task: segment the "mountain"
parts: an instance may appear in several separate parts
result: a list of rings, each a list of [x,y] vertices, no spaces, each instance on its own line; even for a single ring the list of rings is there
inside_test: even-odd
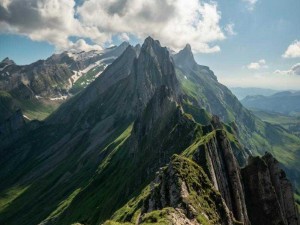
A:
[[[258,88],[253,87],[251,88],[235,87],[231,87],[229,88],[236,97],[240,100],[241,100],[248,96],[253,96],[257,95],[268,96],[272,95],[278,92],[278,91],[272,89]]]
[[[280,113],[287,115],[299,114],[300,112],[300,91],[294,92],[287,91],[283,92],[279,92],[270,96],[249,96],[245,98],[241,101],[244,106],[248,108],[252,108],[261,110],[269,112],[273,112]]]
[[[260,224],[300,224],[293,194],[293,188],[280,166],[284,166],[292,182],[297,184],[299,151],[298,147],[299,139],[294,136],[289,136],[277,127],[262,122],[244,108],[225,86],[219,84],[216,77],[208,67],[199,65],[195,62],[189,45],[184,49],[175,55],[157,41],[148,36],[142,46],[130,46],[89,85],[76,95],[67,100],[43,122],[32,121],[7,134],[0,135],[0,180],[0,224],[9,224],[138,224]],[[255,216],[256,202],[260,203],[259,214]],[[289,161],[284,157],[279,158],[281,165],[275,158],[281,154],[288,156]],[[287,142],[271,142],[280,138],[286,138]],[[264,155],[263,150],[269,150],[273,153]],[[249,157],[252,153],[265,156]]]
[[[119,56],[120,56],[129,44],[125,42],[119,46],[101,51],[79,52],[80,53],[71,52],[64,52],[60,54],[55,54],[45,60],[40,60],[29,65],[20,66],[15,64],[13,61],[7,58],[0,63],[0,88],[2,95],[11,96],[18,108],[21,108],[29,119],[43,119],[56,109],[66,98],[81,91],[99,76],[105,68]]]

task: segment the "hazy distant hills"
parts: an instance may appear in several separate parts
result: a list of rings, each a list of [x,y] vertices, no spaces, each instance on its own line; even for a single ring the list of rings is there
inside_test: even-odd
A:
[[[231,87],[229,88],[236,97],[240,100],[241,100],[248,96],[260,95],[265,96],[269,96],[278,92],[278,91],[271,89],[258,88],[252,87],[248,88],[240,87]]]
[[[264,96],[260,95],[252,96],[248,96],[241,100],[242,104],[248,108],[258,109],[261,110],[269,112],[273,112],[282,113],[288,115],[298,115],[300,112],[300,91],[296,92],[286,91],[282,92],[279,92],[270,96]]]

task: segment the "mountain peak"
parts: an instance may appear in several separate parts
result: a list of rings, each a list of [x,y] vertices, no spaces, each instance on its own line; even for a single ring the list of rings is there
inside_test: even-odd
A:
[[[8,57],[4,58],[1,62],[1,64],[10,65],[11,65],[16,63]]]
[[[116,47],[121,47],[121,48],[125,47],[126,48],[130,45],[129,42],[125,41],[124,41],[118,46]]]
[[[186,46],[176,54],[174,56],[175,63],[179,66],[185,68],[191,69],[193,66],[197,64],[194,58],[190,44],[186,44]]]
[[[156,46],[157,46],[161,47],[160,42],[158,40],[154,40],[151,36],[148,36],[145,40],[142,46],[142,49],[144,46],[144,48],[148,46],[153,46],[151,47]]]
[[[191,45],[187,43],[184,49],[183,50],[191,52]]]

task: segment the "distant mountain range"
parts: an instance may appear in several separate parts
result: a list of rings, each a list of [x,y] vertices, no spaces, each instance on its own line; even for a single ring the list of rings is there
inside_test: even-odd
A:
[[[16,65],[13,60],[6,58],[0,63],[0,108],[8,108],[5,115],[3,110],[0,110],[1,118],[8,118],[16,108],[21,108],[26,116],[30,119],[43,119],[56,109],[62,102],[71,96],[81,91],[98,77],[108,65],[112,63],[116,58],[120,56],[129,44],[126,41],[119,46],[99,51],[95,51],[74,53],[70,52],[64,52],[60,54],[55,54],[45,60],[40,60],[29,65]]]
[[[294,92],[289,91],[285,91],[283,92],[279,92],[270,96],[264,96],[260,95],[254,96],[248,96],[245,98],[241,100],[242,104],[248,108],[250,108],[262,110],[268,112],[275,112],[284,114],[289,115],[299,115],[300,113],[300,91]]]
[[[257,96],[255,95],[269,96],[274,94],[278,92],[280,92],[279,91],[271,89],[258,88],[254,87],[245,88],[243,87],[231,87],[229,88],[236,97],[240,100],[241,100],[248,96]]]
[[[88,58],[68,53],[52,56],[38,66],[32,65],[22,70],[11,62],[9,66],[2,65],[7,85],[3,81],[2,94],[3,111],[9,108],[11,115],[0,123],[0,224],[45,225],[55,224],[64,225],[122,225],[148,224],[200,225],[204,224],[245,225],[277,224],[288,225],[299,225],[299,217],[295,202],[299,204],[300,176],[300,139],[280,126],[270,124],[262,121],[245,108],[226,86],[220,84],[210,67],[196,64],[190,44],[177,53],[171,52],[149,36],[142,45],[117,47],[119,56],[103,66],[103,55],[110,59],[113,50]],[[22,110],[13,111],[14,102],[9,100],[26,96],[30,99],[57,98],[66,95],[71,95],[43,121],[34,120],[25,121]],[[106,67],[95,72],[89,84],[76,86],[76,81],[98,67]],[[71,78],[80,74],[79,79]]]

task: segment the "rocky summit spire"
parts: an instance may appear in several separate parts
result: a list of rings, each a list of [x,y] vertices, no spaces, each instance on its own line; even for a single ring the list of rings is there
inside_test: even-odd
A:
[[[186,44],[185,48],[181,50],[176,54],[174,56],[174,60],[177,66],[178,64],[178,66],[186,69],[190,69],[194,67],[193,66],[197,64],[194,58],[191,48],[190,44]]]
[[[141,48],[140,53],[138,57],[134,71],[134,76],[132,76],[133,81],[138,92],[139,98],[144,103],[148,102],[153,95],[156,89],[163,85],[171,89],[176,96],[179,90],[179,85],[178,81],[176,77],[174,65],[167,48],[161,46],[159,42],[155,40],[148,36],[145,40]]]
[[[0,64],[1,65],[5,65],[3,66],[7,65],[11,65],[16,63],[15,62],[7,57],[1,61]]]

